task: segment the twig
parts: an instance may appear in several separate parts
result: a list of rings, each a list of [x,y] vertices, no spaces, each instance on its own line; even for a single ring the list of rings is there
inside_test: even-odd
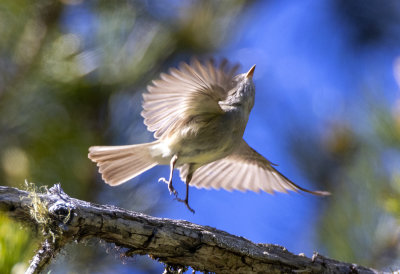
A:
[[[41,273],[51,261],[52,258],[56,256],[56,255],[61,249],[64,245],[62,243],[60,246],[59,241],[54,242],[54,243],[49,239],[45,239],[40,248],[36,253],[31,262],[29,267],[26,271],[25,274],[32,274]]]

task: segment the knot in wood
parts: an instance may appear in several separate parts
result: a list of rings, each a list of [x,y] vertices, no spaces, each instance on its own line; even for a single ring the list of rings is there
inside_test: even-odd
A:
[[[49,213],[53,219],[55,219],[60,222],[60,225],[66,225],[71,223],[72,219],[73,219],[75,206],[71,202],[67,202],[62,200],[58,200],[53,204],[49,207]]]

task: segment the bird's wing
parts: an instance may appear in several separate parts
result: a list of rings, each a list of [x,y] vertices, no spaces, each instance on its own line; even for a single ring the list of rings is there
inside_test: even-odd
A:
[[[217,66],[211,59],[203,64],[194,58],[189,66],[187,63],[181,63],[178,69],[173,68],[169,70],[168,74],[162,73],[159,80],[154,80],[152,84],[148,86],[148,93],[143,94],[143,110],[141,114],[144,118],[144,122],[149,131],[153,131],[155,138],[159,138],[165,133],[177,122],[187,119],[191,116],[206,114],[221,113],[222,111],[217,102],[224,99],[231,88],[231,81],[239,66],[230,65],[225,59]]]
[[[245,191],[250,190],[255,192],[264,191],[268,193],[281,192],[287,193],[289,190],[298,192],[299,190],[313,194],[322,196],[329,195],[329,192],[317,191],[310,191],[299,186],[292,182],[273,167],[273,164],[253,149],[243,140],[242,140],[237,149],[231,155],[198,168],[194,173],[190,184],[200,188],[213,188],[218,189],[222,188],[230,191],[235,190]],[[186,178],[187,168],[181,168],[181,178]]]

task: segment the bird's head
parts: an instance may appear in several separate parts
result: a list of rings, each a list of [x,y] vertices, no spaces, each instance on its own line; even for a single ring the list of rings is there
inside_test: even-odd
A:
[[[252,79],[254,72],[256,66],[254,64],[248,72],[236,75],[232,79],[231,88],[225,100],[220,103],[227,108],[238,107],[243,108],[246,112],[250,112],[254,104],[255,92],[255,87]]]

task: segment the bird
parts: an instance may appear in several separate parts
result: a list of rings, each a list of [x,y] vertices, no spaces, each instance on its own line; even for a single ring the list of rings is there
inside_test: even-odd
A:
[[[224,59],[218,62],[213,59],[202,61],[194,57],[190,63],[181,62],[177,68],[170,68],[168,73],[161,73],[160,77],[147,86],[147,92],[143,93],[142,114],[148,130],[154,133],[155,141],[139,144],[116,146],[90,146],[88,157],[98,165],[103,181],[112,186],[119,185],[158,165],[169,165],[169,179],[163,177],[158,180],[167,184],[170,193],[177,200],[184,203],[191,212],[195,212],[189,205],[189,185],[197,188],[235,190],[273,193],[277,192],[300,191],[322,196],[330,195],[325,191],[310,191],[294,183],[278,171],[272,163],[248,145],[243,136],[255,99],[255,86],[253,80],[255,64],[246,73],[236,74],[239,66]],[[176,167],[179,171],[181,180],[186,183],[186,194],[184,199],[178,198],[178,194],[173,185],[173,171]]]

